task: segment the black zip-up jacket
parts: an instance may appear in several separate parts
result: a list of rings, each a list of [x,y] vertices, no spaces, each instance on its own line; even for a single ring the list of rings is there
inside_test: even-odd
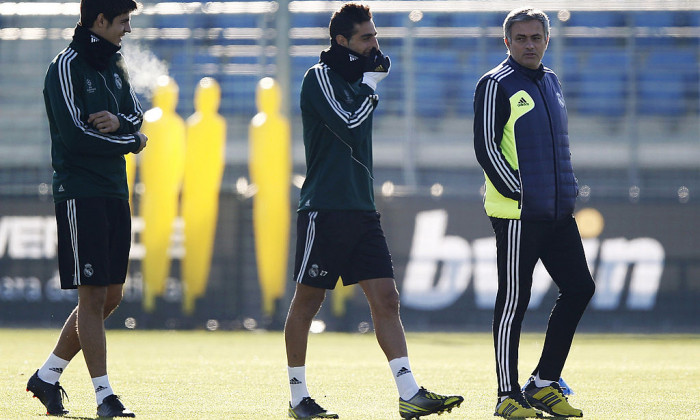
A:
[[[569,145],[567,111],[560,83],[553,71],[541,65],[537,70],[525,68],[510,57],[484,75],[477,84],[474,100],[474,146],[477,159],[484,170],[486,180],[485,209],[488,216],[507,219],[536,220],[560,220],[573,214],[578,189],[572,166]]]
[[[322,53],[320,62],[309,69],[303,78],[300,99],[307,170],[299,201],[298,211],[327,210],[375,210],[373,186],[372,133],[373,112],[377,104],[377,96],[372,88],[361,82],[363,57],[335,43],[331,48]]]
[[[68,47],[57,55],[48,68],[43,91],[51,138],[51,153],[53,170],[53,196],[56,203],[75,198],[88,197],[108,197],[129,200],[124,155],[140,148],[140,139],[135,134],[140,128],[143,116],[141,106],[130,84],[123,57],[118,51],[118,47],[78,24],[72,41]],[[121,126],[116,132],[103,134],[87,123],[89,115],[105,109],[118,117]]]

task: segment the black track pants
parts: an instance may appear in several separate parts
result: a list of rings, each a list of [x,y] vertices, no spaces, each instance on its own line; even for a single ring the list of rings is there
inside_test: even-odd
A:
[[[541,358],[533,373],[539,372],[541,378],[557,380],[560,376],[570,349],[575,331],[581,317],[594,292],[595,286],[587,265],[581,239],[574,217],[572,217],[557,221],[526,221],[491,218],[497,241],[498,289],[494,311],[493,330],[499,396],[519,391],[518,374],[518,349],[522,323],[529,301],[535,264],[540,258],[559,290],[559,295],[550,316]]]

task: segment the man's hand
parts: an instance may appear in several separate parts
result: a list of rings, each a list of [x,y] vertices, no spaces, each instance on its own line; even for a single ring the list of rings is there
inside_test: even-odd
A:
[[[132,153],[136,154],[140,153],[146,146],[147,145],[148,137],[144,134],[141,132],[136,132],[135,134],[140,140],[140,144],[139,148],[135,151]]]
[[[109,133],[117,131],[120,127],[120,123],[118,117],[106,110],[91,114],[90,114],[87,123],[93,125],[93,127],[102,133]]]
[[[378,49],[374,48],[371,52],[369,57],[367,57],[366,63],[363,75],[362,83],[366,84],[374,90],[376,91],[377,83],[384,79],[389,73],[391,63],[389,57],[382,54]]]

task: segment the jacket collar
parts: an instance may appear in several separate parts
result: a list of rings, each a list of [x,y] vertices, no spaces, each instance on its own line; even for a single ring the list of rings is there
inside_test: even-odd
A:
[[[320,57],[320,62],[326,64],[334,71],[338,73],[349,83],[354,83],[362,77],[365,65],[366,58],[347,48],[333,42],[329,48],[321,52]]]
[[[78,24],[75,29],[71,46],[75,50],[93,67],[100,71],[106,69],[109,64],[110,59],[120,50],[120,46],[115,45],[86,28]]]
[[[516,61],[513,57],[509,55],[506,61],[508,65],[522,73],[532,80],[541,80],[545,75],[543,63],[536,69],[531,69],[523,66],[516,62]]]

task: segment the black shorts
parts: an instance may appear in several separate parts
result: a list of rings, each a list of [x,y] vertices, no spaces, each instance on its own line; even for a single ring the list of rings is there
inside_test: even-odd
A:
[[[112,284],[123,284],[126,278],[131,241],[131,217],[128,200],[96,197],[71,199],[55,205],[57,225],[59,274],[62,289],[74,289],[82,285],[91,285],[106,286]]]
[[[296,282],[315,287],[333,290],[340,276],[345,285],[355,284],[363,280],[379,278],[394,278],[394,272],[390,253],[380,223],[380,214],[375,211],[313,211],[299,213],[297,219],[297,236],[294,278]]]

